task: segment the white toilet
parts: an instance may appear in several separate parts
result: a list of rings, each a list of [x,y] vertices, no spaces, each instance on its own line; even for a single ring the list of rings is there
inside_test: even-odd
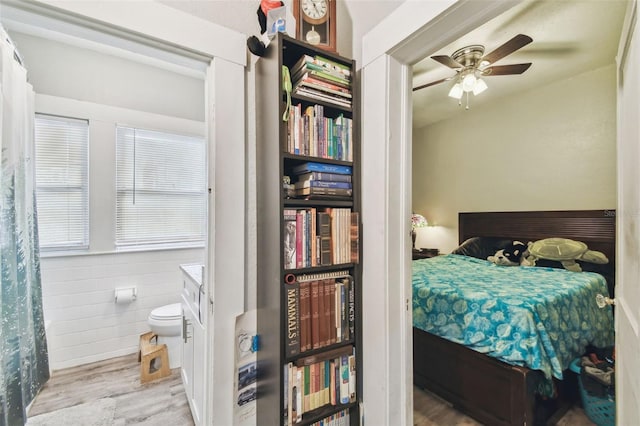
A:
[[[182,325],[182,308],[181,303],[174,303],[156,308],[152,310],[148,317],[148,322],[150,329],[158,335],[157,341],[158,345],[163,343],[167,345],[170,368],[173,369],[181,366],[182,345],[181,331]]]

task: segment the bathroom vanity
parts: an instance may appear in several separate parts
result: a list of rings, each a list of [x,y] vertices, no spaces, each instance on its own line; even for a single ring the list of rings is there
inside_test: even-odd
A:
[[[183,345],[181,374],[184,387],[194,422],[196,426],[203,424],[203,408],[205,393],[206,350],[205,341],[205,328],[207,311],[205,298],[203,265],[197,264],[181,265],[183,286],[181,299],[183,312],[182,325],[182,337]]]

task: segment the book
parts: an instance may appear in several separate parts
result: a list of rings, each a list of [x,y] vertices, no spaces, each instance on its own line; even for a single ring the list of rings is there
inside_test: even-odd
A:
[[[352,196],[352,189],[338,188],[311,187],[309,188],[304,188],[296,189],[295,192],[296,196],[313,195],[328,195],[345,196],[347,197]]]
[[[350,89],[341,86],[336,84],[315,78],[312,75],[306,74],[301,77],[294,87],[294,90],[299,87],[305,86],[314,89],[341,96],[350,99],[352,98],[352,94]]]
[[[328,173],[318,172],[307,172],[309,173],[304,173],[297,176],[297,183],[309,181],[339,182],[352,182],[352,176],[347,174]]]
[[[349,402],[354,402],[356,399],[356,362],[355,355],[351,355],[348,357],[349,377],[348,389],[349,397]]]
[[[340,360],[340,396],[339,400],[341,404],[345,404],[349,403],[349,365],[348,360],[350,353],[345,355],[341,355]]]
[[[334,344],[337,342],[336,319],[336,298],[335,287],[336,283],[334,279],[324,281],[326,285],[325,290],[325,309],[328,309],[327,320],[327,325],[329,332],[328,341],[328,345]]]
[[[337,326],[340,330],[339,333],[341,341],[349,339],[348,321],[348,284],[349,280],[345,279],[341,279],[338,283],[337,293],[339,290],[339,316]]]
[[[292,77],[292,81],[294,85],[298,83],[301,80],[310,76],[313,78],[343,87],[349,89],[350,87],[350,80],[344,77],[326,70],[319,67],[307,66],[297,71]]]
[[[295,63],[291,69],[291,74],[293,75],[306,68],[322,70],[341,78],[350,79],[351,77],[351,70],[349,66],[340,63],[318,55],[313,57],[305,54],[301,56],[299,60]]]
[[[283,238],[284,244],[284,269],[292,269],[296,268],[296,216],[296,209],[283,209],[284,221],[284,234]]]
[[[355,264],[359,262],[359,212],[351,212],[350,219],[350,261]]]
[[[345,100],[337,96],[323,92],[323,91],[313,89],[306,87],[298,87],[293,93],[296,95],[300,95],[308,97],[313,99],[322,101],[340,106],[347,108],[351,108],[351,100]]]
[[[317,346],[313,349],[323,347],[327,345],[327,333],[328,333],[326,321],[325,294],[325,287],[324,280],[318,282],[318,320],[317,318],[318,326],[318,335]]]
[[[303,248],[302,244],[303,240],[302,238],[303,234],[303,210],[296,210],[296,240],[295,238],[296,244],[296,268],[303,268]]]
[[[351,182],[326,181],[320,180],[307,180],[305,181],[299,181],[294,184],[294,189],[313,188],[333,188],[352,189],[352,185]]]
[[[299,283],[299,302],[300,324],[300,332],[301,336],[300,341],[300,352],[311,350],[311,288],[310,282],[306,281],[306,282]]]
[[[319,348],[319,306],[319,281],[311,281],[311,348],[314,349]]]
[[[294,167],[292,171],[294,175],[302,174],[310,172],[321,172],[339,174],[352,175],[352,167],[350,166],[332,164],[315,162],[306,162]]]
[[[332,265],[331,237],[331,221],[329,213],[325,212],[317,212],[318,220],[317,218],[318,228],[318,234],[320,238],[320,265]]]
[[[296,377],[294,390],[292,390],[292,394],[294,397],[294,401],[295,403],[293,413],[295,414],[294,419],[295,423],[299,423],[302,421],[303,407],[302,403],[303,393],[303,368],[296,368]]]
[[[351,277],[347,280],[349,281],[348,288],[347,315],[348,329],[350,338],[354,338],[355,334],[355,286],[352,278]]]
[[[286,317],[287,317],[285,338],[286,346],[286,356],[294,356],[300,353],[300,333],[299,324],[300,320],[299,313],[299,284],[295,283],[293,284],[287,284],[286,291],[286,300],[287,306]]]

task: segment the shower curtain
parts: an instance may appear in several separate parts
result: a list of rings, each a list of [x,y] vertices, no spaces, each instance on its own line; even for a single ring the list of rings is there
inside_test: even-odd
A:
[[[1,166],[0,189],[0,242],[1,274],[0,309],[0,426],[23,425],[26,421],[26,408],[49,377],[48,359],[43,316],[39,252],[36,215],[33,124],[34,120],[34,95],[32,87],[27,82],[26,71],[20,63],[20,59],[4,29],[0,25],[0,101]]]

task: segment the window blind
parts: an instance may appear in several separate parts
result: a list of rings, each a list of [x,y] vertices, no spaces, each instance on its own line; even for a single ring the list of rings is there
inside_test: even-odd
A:
[[[36,194],[40,249],[47,250],[86,249],[89,245],[88,170],[88,121],[42,114],[36,114],[35,119],[36,171]]]
[[[116,175],[117,198],[116,203],[116,244],[122,246],[187,243],[204,242],[206,230],[206,167],[204,139],[149,130],[117,126],[116,149],[117,154]]]

